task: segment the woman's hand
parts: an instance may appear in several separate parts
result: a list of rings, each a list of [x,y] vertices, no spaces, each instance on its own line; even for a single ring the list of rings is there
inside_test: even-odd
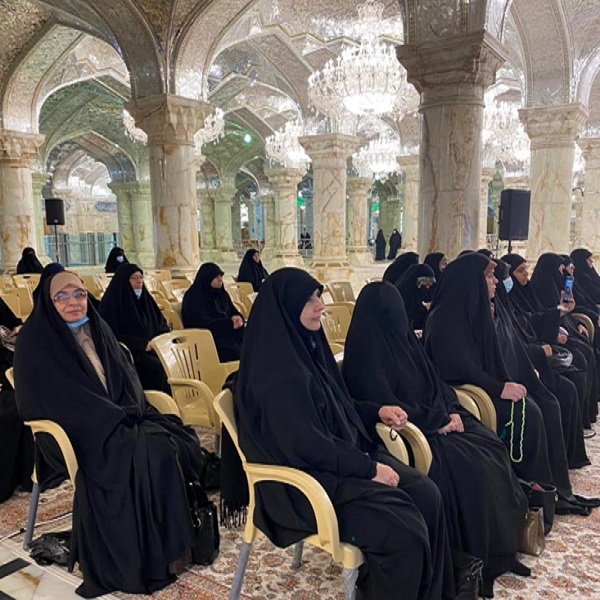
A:
[[[543,349],[544,353],[547,358],[551,357],[553,352],[552,351],[552,347],[548,344],[542,344],[541,347]]]
[[[152,351],[151,341],[149,341],[146,346],[145,349],[146,352],[148,352]]]
[[[455,413],[449,415],[451,421],[443,427],[438,430],[438,433],[445,435],[452,432],[464,432],[464,425],[459,415]]]
[[[382,422],[396,430],[402,429],[406,424],[408,420],[407,413],[402,408],[392,405],[389,405],[380,407],[378,414]]]
[[[399,482],[399,477],[398,473],[389,466],[382,463],[376,462],[376,475],[371,480],[391,487],[397,487]]]
[[[233,324],[233,328],[236,329],[243,327],[244,323],[244,321],[242,317],[238,315],[234,315],[231,319]]]
[[[500,398],[505,400],[509,400],[513,402],[517,402],[524,398],[527,393],[525,386],[514,382],[505,382]]]
[[[586,327],[582,324],[578,324],[577,327],[579,334],[584,336],[587,338],[589,338],[589,333]]]

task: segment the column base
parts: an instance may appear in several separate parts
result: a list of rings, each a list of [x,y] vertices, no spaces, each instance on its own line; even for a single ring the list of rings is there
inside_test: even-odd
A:
[[[272,271],[276,269],[287,267],[295,267],[303,269],[305,268],[304,259],[298,254],[292,254],[286,255],[278,254],[274,254],[272,259],[269,262]]]
[[[351,281],[354,276],[354,270],[350,264],[346,259],[337,260],[333,259],[316,259],[311,263],[309,268],[314,277],[323,283],[330,281]]]
[[[234,263],[238,263],[240,260],[236,252],[232,250],[222,250],[220,251],[221,261],[223,262]]]
[[[348,260],[351,265],[356,266],[367,266],[373,264],[373,257],[371,253],[368,248],[364,247],[350,248],[350,246],[347,250]]]
[[[200,260],[203,262],[217,262],[221,261],[221,251],[214,249],[206,249],[200,248],[199,252]]]

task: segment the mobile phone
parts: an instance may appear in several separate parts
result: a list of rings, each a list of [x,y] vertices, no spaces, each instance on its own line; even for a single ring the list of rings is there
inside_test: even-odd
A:
[[[565,282],[564,289],[562,293],[562,301],[565,302],[569,302],[572,296],[572,294],[574,279],[571,277],[566,277]]]

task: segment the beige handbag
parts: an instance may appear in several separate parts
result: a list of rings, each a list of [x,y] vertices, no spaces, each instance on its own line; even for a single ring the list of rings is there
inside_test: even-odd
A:
[[[525,522],[521,531],[519,543],[519,551],[523,553],[535,556],[540,556],[545,548],[543,508],[529,508],[526,514]]]

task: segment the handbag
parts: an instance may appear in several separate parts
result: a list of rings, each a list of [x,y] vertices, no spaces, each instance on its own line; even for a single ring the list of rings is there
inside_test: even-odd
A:
[[[555,509],[558,498],[556,487],[550,484],[532,482],[528,482],[523,480],[519,480],[522,488],[526,495],[528,500],[528,504],[530,508],[543,508],[544,524],[544,535],[548,535],[552,528],[555,514]]]
[[[188,482],[188,499],[194,532],[194,538],[191,550],[192,558],[192,563],[207,566],[212,564],[216,559],[219,553],[220,539],[217,511],[215,504],[209,500],[206,493],[198,481]]]
[[[14,334],[10,329],[3,325],[0,325],[0,345],[7,350],[14,352],[17,335],[16,333]]]
[[[477,600],[479,595],[479,591],[483,583],[482,579],[483,561],[479,558],[463,552],[454,550],[452,556],[453,568],[456,592],[455,600]]]
[[[540,556],[545,547],[543,512],[543,508],[531,508],[527,511],[524,524],[520,534],[519,547],[519,551],[523,553],[535,556]]]

